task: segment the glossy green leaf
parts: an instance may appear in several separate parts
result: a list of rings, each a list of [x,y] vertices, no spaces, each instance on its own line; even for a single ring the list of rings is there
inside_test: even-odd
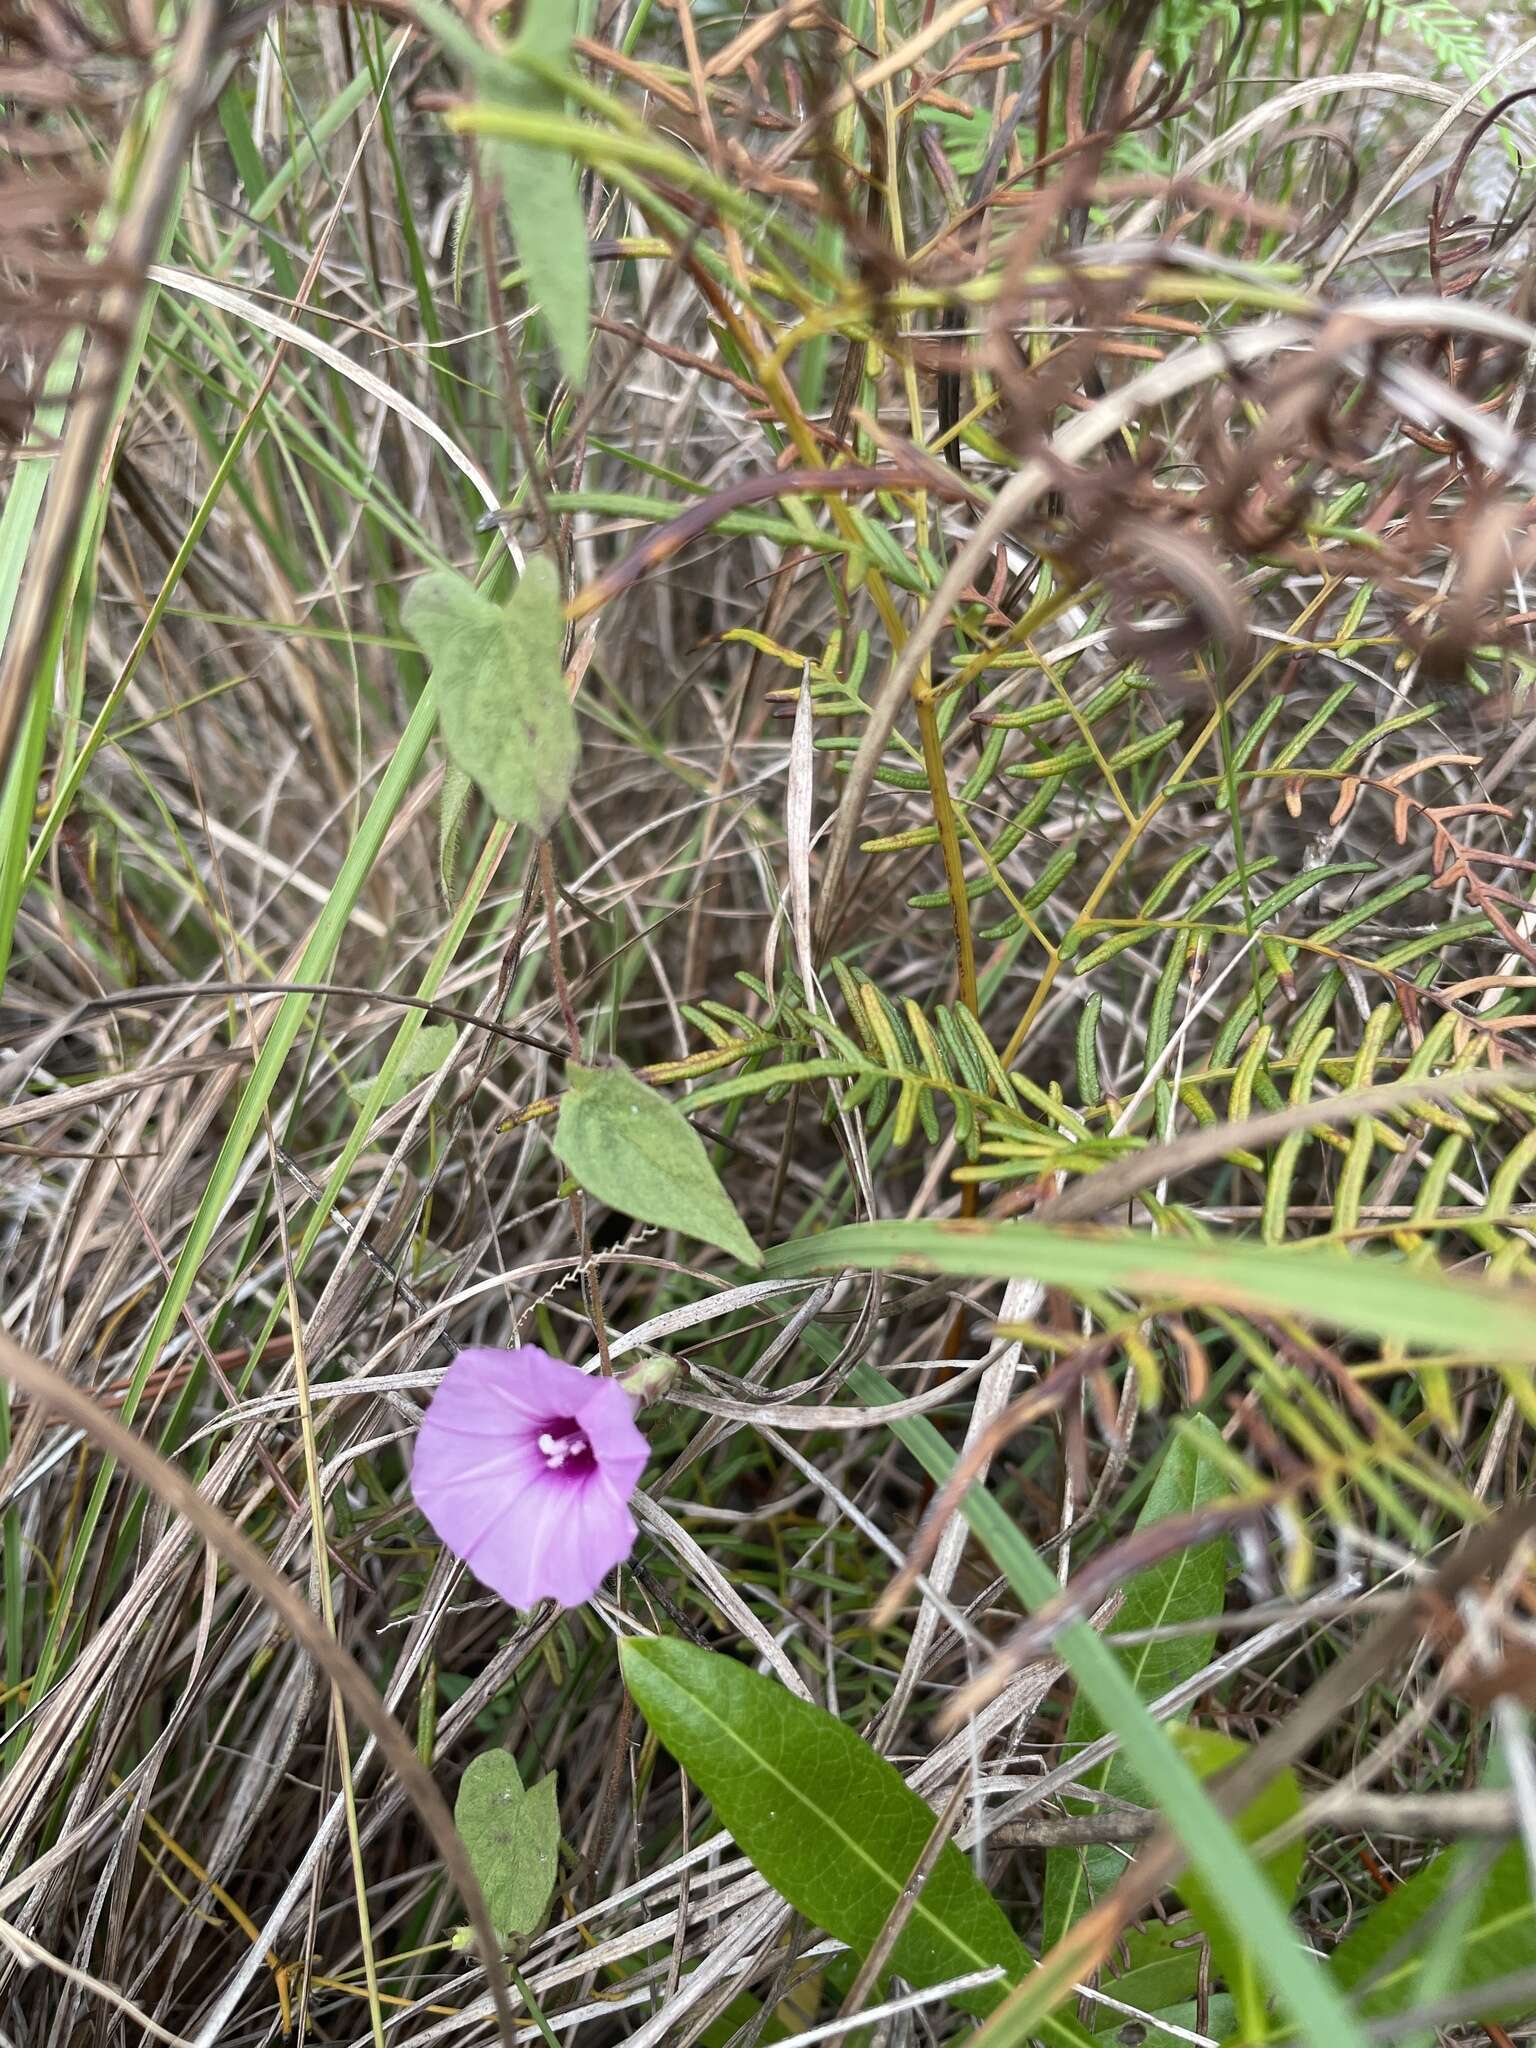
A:
[[[1186,1872],[1176,1889],[1210,1943],[1215,1971],[1235,1998],[1246,2025],[1261,2030],[1266,2004],[1260,1964],[1241,1918],[1230,1913],[1223,1891],[1192,1869]],[[1299,1814],[1302,1803],[1300,1788],[1292,1769],[1278,1771],[1232,1824],[1244,1844],[1256,1842]],[[1211,1729],[1183,1726],[1170,1730],[1182,1754],[1204,1780],[1246,1756],[1247,1744]],[[1263,1858],[1259,1866],[1280,1904],[1288,1909],[1294,1900],[1306,1853],[1302,1838]],[[1143,1796],[1155,1798],[1155,1788],[1142,1785]]]
[[[1237,2024],[1236,2004],[1227,1993],[1215,1993],[1202,2004],[1193,1997],[1171,2005],[1141,2008],[1147,2017],[1134,2017],[1102,2007],[1103,2022],[1094,2026],[1095,2048],[1175,2048],[1188,2035],[1198,2034],[1202,2039],[1232,2042]]]
[[[1473,1843],[1443,1851],[1378,1904],[1334,1952],[1330,1969],[1339,1985],[1355,1995],[1359,2011],[1367,2018],[1382,2019],[1409,2012],[1420,1999],[1433,1947],[1433,1932],[1455,1897],[1474,1897],[1461,1937],[1447,1994],[1462,1994],[1536,1966],[1536,1913],[1523,1846],[1517,1839],[1496,1856],[1479,1886],[1478,1874],[1488,1851]],[[1529,1990],[1517,2000],[1474,2009],[1478,2019],[1513,2018],[1529,2012],[1534,2002]]]
[[[589,1194],[622,1213],[662,1228],[674,1229],[729,1252],[748,1266],[761,1264],[761,1255],[715,1173],[704,1144],[675,1103],[618,1064],[591,1069],[572,1063],[567,1069],[568,1086],[552,1143],[557,1156]]]
[[[1216,1888],[1248,1926],[1267,1980],[1298,2023],[1332,2048],[1364,2048],[1363,2038],[1333,1980],[1307,1954],[1266,1878],[1247,1852],[1236,1829],[1212,1802],[1169,1731],[1147,1714],[1117,1656],[1090,1626],[1080,1621],[1063,1628],[1055,1647],[1115,1734],[1143,1783],[1156,1787],[1156,1804],[1180,1839],[1195,1869]],[[1060,1596],[1055,1573],[984,1486],[972,1485],[962,1498],[961,1511],[1028,1611],[1035,1611]],[[1038,2035],[1045,2014],[1069,1995],[1071,1983],[1052,1965],[1027,1977],[982,2028],[975,2048],[1015,2048]],[[894,1419],[890,1429],[940,1484],[954,1469],[955,1453],[926,1415]],[[848,1388],[876,1409],[900,1398],[874,1368],[860,1364],[848,1376]],[[807,1331],[807,1342],[818,1349],[817,1336]]]
[[[1238,1239],[1206,1243],[1130,1231],[1057,1226],[1020,1220],[1002,1223],[901,1220],[844,1226],[771,1248],[766,1269],[778,1277],[836,1269],[931,1272],[979,1278],[1036,1279],[1070,1292],[1109,1287],[1136,1297],[1210,1300],[1274,1312],[1445,1352],[1511,1361],[1536,1361],[1536,1298],[1528,1287],[1473,1285],[1386,1257],[1292,1250]]]
[[[806,1917],[863,1956],[877,1941],[932,1833],[935,1816],[894,1769],[837,1718],[730,1658],[673,1639],[628,1640],[620,1644],[625,1681],[651,1727],[710,1799],[722,1824],[760,1873]],[[920,1987],[999,1965],[1004,1973],[998,1983],[956,1995],[953,2003],[970,2012],[987,2013],[1030,1968],[1030,1959],[998,1906],[953,1844],[946,1844],[892,1953],[891,1972]],[[1051,2039],[1081,2041],[1081,2030],[1055,2026]]]
[[[525,1790],[513,1756],[498,1748],[472,1760],[460,1783],[454,1817],[497,1933],[509,1938],[528,1934],[540,1925],[556,1884],[559,1825],[555,1776],[550,1773]]]
[[[1217,1540],[1179,1552],[1131,1578],[1111,1629],[1128,1632],[1171,1627],[1219,1616],[1223,1603],[1227,1565],[1225,1540]],[[1111,1846],[1051,1850],[1045,1861],[1044,1943],[1049,1948],[1124,1873],[1126,1856]],[[1136,1525],[1140,1530],[1168,1516],[1191,1513],[1227,1492],[1217,1464],[1199,1454],[1200,1436],[1218,1437],[1212,1424],[1198,1418],[1172,1437]],[[1205,1630],[1175,1638],[1131,1646],[1116,1652],[1140,1699],[1150,1702],[1202,1669],[1211,1655],[1215,1633]],[[1088,1695],[1079,1689],[1070,1714],[1063,1761],[1104,1734],[1107,1726]],[[1090,1769],[1080,1782],[1124,1800],[1138,1797],[1139,1782],[1122,1755]],[[1068,1810],[1089,1812],[1090,1806],[1070,1801]]]
[[[1191,1919],[1182,1916],[1170,1922],[1154,1919],[1125,1933],[1116,1947],[1117,1962],[1124,1961],[1112,1979],[1100,1979],[1099,1990],[1134,2011],[1135,2017],[1093,2000],[1085,2004],[1083,2017],[1105,2048],[1132,2048],[1132,2044],[1144,2044],[1144,2048],[1170,2048],[1174,2037],[1161,2035],[1148,2021],[1163,2020],[1221,2039],[1236,2022],[1236,2007],[1224,1993],[1210,1996],[1203,2028],[1195,2016],[1205,1941]]]
[[[403,610],[405,628],[429,656],[443,739],[452,761],[480,787],[500,816],[546,835],[565,807],[579,752],[576,718],[562,672],[563,617],[556,571],[547,560],[534,557],[506,607],[497,607],[462,577],[445,571],[428,575],[413,585]]]

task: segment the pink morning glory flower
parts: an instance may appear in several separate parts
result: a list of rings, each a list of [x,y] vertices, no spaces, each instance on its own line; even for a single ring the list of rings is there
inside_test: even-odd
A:
[[[414,1450],[412,1487],[416,1503],[445,1545],[514,1608],[527,1609],[546,1596],[573,1607],[589,1599],[609,1571],[630,1554],[638,1530],[627,1505],[649,1456],[647,1441],[635,1424],[632,1399],[615,1379],[589,1375],[531,1345],[514,1349],[470,1348],[460,1352],[440,1382],[423,1419]]]

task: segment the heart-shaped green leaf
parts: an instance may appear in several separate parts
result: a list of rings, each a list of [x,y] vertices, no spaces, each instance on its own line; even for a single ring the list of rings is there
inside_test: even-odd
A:
[[[863,1956],[876,1943],[931,1835],[936,1817],[894,1769],[836,1717],[728,1657],[670,1639],[628,1640],[619,1645],[625,1680],[650,1725],[711,1801],[720,1821],[761,1874],[800,1912]],[[996,1983],[954,1995],[954,2004],[973,2013],[991,2012],[1032,1963],[999,1907],[953,1844],[945,1845],[890,1956],[890,1971],[919,1987],[997,1966],[1004,1972]],[[1061,2048],[1087,2039],[1072,2021],[1051,2020],[1039,2032]]]
[[[555,1776],[549,1773],[525,1791],[513,1756],[496,1748],[472,1760],[460,1783],[454,1818],[472,1864],[493,1925],[504,1938],[529,1934],[538,1926],[548,1906],[556,1882],[559,1829]]]
[[[579,752],[576,719],[562,673],[563,619],[556,569],[546,559],[532,557],[507,607],[498,607],[457,574],[441,572],[425,576],[412,588],[404,607],[404,625],[429,657],[444,743],[453,762],[478,784],[500,816],[546,835],[565,807]]]
[[[674,1229],[725,1250],[750,1266],[761,1264],[761,1255],[714,1171],[703,1143],[677,1106],[620,1065],[588,1068],[573,1064],[567,1068],[568,1089],[561,1106],[552,1148],[577,1181],[593,1196],[622,1213],[659,1227]]]

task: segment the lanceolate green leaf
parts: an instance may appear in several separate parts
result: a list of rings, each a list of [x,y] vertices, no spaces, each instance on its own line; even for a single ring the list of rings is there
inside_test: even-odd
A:
[[[579,387],[585,378],[590,330],[590,258],[575,162],[562,152],[504,138],[487,138],[482,144],[485,158],[498,179],[530,293],[541,309],[565,375]],[[574,13],[569,0],[534,0],[524,10],[524,28],[509,54],[514,64],[522,53],[548,66],[567,63]],[[515,104],[534,112],[562,113],[565,99],[558,87],[527,71],[518,86],[500,88]]]
[[[1246,2025],[1256,2033],[1264,2031],[1265,2000],[1260,1962],[1242,1919],[1228,1910],[1222,1893],[1191,1870],[1180,1881],[1178,1891],[1210,1943],[1215,1970],[1235,1998]],[[1278,1771],[1233,1824],[1243,1843],[1255,1842],[1294,1819],[1301,1807],[1301,1791],[1293,1770]],[[1202,1780],[1230,1767],[1247,1753],[1247,1744],[1212,1729],[1184,1726],[1170,1730],[1180,1751]],[[1264,1858],[1262,1868],[1280,1904],[1287,1909],[1293,1902],[1304,1860],[1304,1842],[1299,1838]],[[1155,1786],[1141,1785],[1142,1796],[1155,1799]]]
[[[1218,1540],[1182,1551],[1130,1579],[1112,1627],[1130,1633],[1218,1617],[1223,1603],[1226,1572],[1225,1542]],[[1125,1867],[1124,1855],[1111,1847],[1051,1850],[1045,1864],[1044,1944],[1049,1947],[1118,1879]],[[1173,1436],[1137,1523],[1140,1529],[1171,1515],[1190,1513],[1226,1491],[1218,1467],[1198,1452],[1199,1435],[1217,1433],[1203,1417]],[[1203,1629],[1171,1639],[1140,1643],[1117,1653],[1140,1699],[1152,1700],[1201,1669],[1209,1659],[1215,1634]],[[1105,1722],[1089,1697],[1079,1690],[1070,1715],[1064,1761],[1105,1733]],[[1140,1785],[1121,1756],[1094,1768],[1082,1782],[1123,1799],[1139,1797]]]
[[[1218,1892],[1248,1931],[1265,1977],[1292,2018],[1330,2048],[1364,2048],[1363,2038],[1335,1985],[1307,1955],[1265,1876],[1243,1846],[1238,1831],[1215,1806],[1168,1731],[1148,1714],[1115,1653],[1083,1622],[1064,1628],[1055,1645],[1107,1726],[1119,1736],[1124,1754],[1144,1784],[1156,1785],[1158,1806],[1174,1829],[1196,1873]],[[1055,1574],[984,1487],[973,1486],[962,1499],[961,1511],[1027,1610],[1038,1610],[1061,1592]],[[1070,1991],[1070,1979],[1046,1967],[1015,1989],[978,2036],[978,2048],[1015,2048],[1040,2033],[1043,2015]],[[891,1430],[940,1484],[953,1470],[956,1454],[925,1415],[893,1420]],[[860,1364],[848,1375],[848,1389],[877,1409],[899,1398],[874,1368]],[[827,1234],[851,1238],[853,1230]]]
[[[485,158],[498,180],[532,297],[545,315],[560,363],[573,385],[580,386],[585,378],[589,316],[589,290],[585,218],[572,161],[552,151],[508,139],[490,138],[483,145]]]
[[[1421,1981],[1433,1948],[1433,1930],[1459,1888],[1478,1885],[1478,1865],[1486,1850],[1463,1844],[1438,1855],[1379,1904],[1335,1951],[1330,1968],[1339,1985],[1354,1994],[1359,2011],[1376,2020],[1411,2011],[1421,1994]],[[1466,1993],[1531,1968],[1536,1959],[1536,1917],[1524,1847],[1515,1840],[1496,1857],[1481,1884],[1467,1927],[1461,1932],[1454,1972],[1446,1994]],[[1471,2010],[1468,2017],[1493,2018],[1530,2012],[1533,2000],[1529,1989],[1517,1999]]]
[[[574,158],[560,133],[567,97],[559,79],[568,69],[576,11],[571,0],[526,0],[519,37],[501,52],[483,47],[456,13],[436,0],[413,0],[413,10],[426,28],[472,76],[485,97],[480,147],[483,162],[499,183],[531,295],[545,316],[563,371],[578,386],[585,376],[590,328],[590,256]],[[510,117],[525,116],[536,131],[547,122],[554,131],[548,141],[495,132],[494,117],[499,108]]]
[[[556,570],[542,557],[531,558],[507,607],[496,606],[461,576],[443,571],[423,577],[411,590],[402,612],[406,629],[428,653],[444,741],[452,761],[482,789],[500,816],[545,835],[564,810],[579,751],[576,719],[562,674],[563,621]]]
[[[919,1220],[854,1224],[771,1248],[766,1269],[778,1277],[845,1267],[869,1271],[905,1270],[1002,1279],[1038,1279],[1073,1293],[1106,1287],[1138,1297],[1212,1300],[1279,1313],[1439,1351],[1510,1361],[1536,1361],[1536,1300],[1528,1288],[1468,1284],[1384,1257],[1282,1249],[1244,1241],[1198,1243],[1167,1236],[1030,1223],[932,1222]]]
[[[704,1145],[677,1105],[620,1065],[589,1069],[572,1063],[553,1142],[555,1153],[590,1194],[626,1215],[717,1245],[749,1265],[761,1264],[761,1255],[714,1171]]]
[[[1180,1915],[1167,1922],[1157,1918],[1127,1931],[1115,1948],[1116,1975],[1099,1981],[1104,1996],[1164,2022],[1226,2042],[1236,2021],[1235,2004],[1225,1993],[1209,1993],[1201,2016],[1196,2005],[1202,1976],[1203,1944],[1192,1938],[1190,1922]],[[1125,2012],[1091,2000],[1083,2006],[1083,2021],[1095,2035],[1103,2037],[1108,2048],[1123,2048],[1119,2032],[1136,2024]],[[1175,2036],[1166,2036],[1143,2022],[1146,2048],[1171,2048]],[[1140,2037],[1127,2032],[1126,2043]]]
[[[472,1862],[493,1926],[506,1938],[533,1932],[545,1914],[556,1881],[559,1832],[556,1778],[550,1773],[525,1790],[514,1758],[505,1750],[491,1750],[472,1760],[461,1781],[453,1818]]]
[[[893,1768],[838,1719],[734,1660],[672,1639],[622,1642],[625,1681],[649,1724],[710,1799],[721,1822],[761,1874],[806,1917],[863,1955],[875,1944],[928,1842],[936,1817]],[[891,1957],[890,1971],[921,1987],[1000,1965],[1000,1983],[956,1995],[954,2003],[974,2013],[989,2012],[1030,1967],[1030,1959],[998,1906],[954,1845],[947,1844],[920,1895]],[[1057,2021],[1041,2033],[1060,2046],[1085,2039],[1080,2029]]]

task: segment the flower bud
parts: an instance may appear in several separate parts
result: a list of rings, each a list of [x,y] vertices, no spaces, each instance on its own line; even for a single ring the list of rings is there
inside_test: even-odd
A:
[[[682,1367],[680,1361],[658,1352],[646,1350],[639,1353],[634,1364],[617,1376],[617,1383],[641,1407],[660,1399],[681,1375]]]

